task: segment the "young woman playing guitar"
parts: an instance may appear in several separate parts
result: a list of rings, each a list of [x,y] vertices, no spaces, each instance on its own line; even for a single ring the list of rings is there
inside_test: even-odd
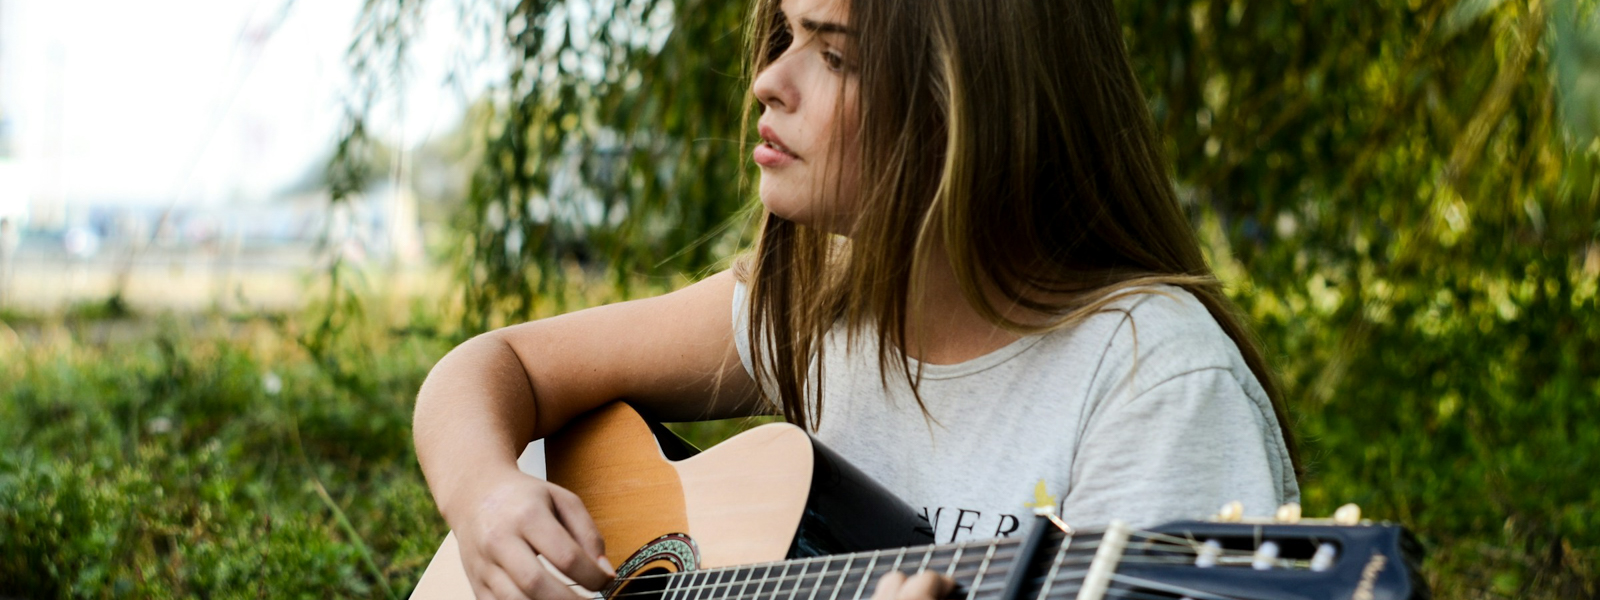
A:
[[[518,471],[515,460],[528,442],[551,434],[576,416],[620,398],[667,422],[781,413],[919,509],[938,542],[1024,534],[1031,506],[1050,505],[1072,525],[1095,525],[1114,517],[1141,524],[1202,516],[1235,498],[1256,514],[1298,499],[1290,436],[1269,368],[1210,271],[1176,196],[1110,0],[757,0],[751,19],[753,120],[763,142],[754,148],[765,215],[758,246],[733,269],[661,297],[604,306],[487,333],[459,346],[438,363],[419,393],[415,418],[416,451],[440,510],[458,537],[465,572],[479,598],[570,598],[574,593],[543,569],[537,554],[586,588],[599,589],[614,575],[595,526],[574,494]],[[947,579],[890,575],[878,582],[877,599],[932,597],[948,593]]]

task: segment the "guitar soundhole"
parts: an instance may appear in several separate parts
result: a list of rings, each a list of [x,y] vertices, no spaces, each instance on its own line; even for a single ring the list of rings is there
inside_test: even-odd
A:
[[[626,597],[630,600],[653,600],[660,597],[668,582],[672,580],[671,575],[695,570],[699,567],[700,557],[697,544],[686,534],[674,533],[661,536],[640,548],[618,567],[618,579],[603,595],[608,598]]]
[[[616,585],[604,594],[606,598],[626,598],[630,600],[656,600],[662,597],[663,592],[672,572],[665,568],[657,567],[644,569],[625,578],[619,578]]]

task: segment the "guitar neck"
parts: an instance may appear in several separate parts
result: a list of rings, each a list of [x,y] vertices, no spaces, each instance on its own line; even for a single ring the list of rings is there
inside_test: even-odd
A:
[[[702,570],[670,575],[662,597],[666,600],[857,600],[870,597],[877,580],[891,571],[908,572],[931,571],[943,574],[958,582],[962,596],[970,600],[992,600],[1000,597],[1020,556],[1023,543],[1013,538],[961,544],[911,547]]]

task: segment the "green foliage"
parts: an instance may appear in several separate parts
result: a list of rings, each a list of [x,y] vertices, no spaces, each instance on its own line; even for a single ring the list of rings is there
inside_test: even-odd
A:
[[[739,102],[742,97],[742,3],[644,0],[593,3],[586,0],[539,0],[501,5],[459,3],[466,30],[493,32],[485,54],[505,60],[507,71],[469,114],[470,137],[478,141],[473,174],[457,224],[462,237],[457,248],[465,335],[526,319],[545,309],[540,302],[568,308],[574,268],[603,265],[608,287],[630,293],[639,277],[655,277],[656,285],[682,272],[698,272],[733,253],[744,231],[736,212],[745,204],[738,185],[748,174],[740,153]],[[407,43],[421,25],[421,1],[366,2],[350,52],[359,80],[348,107],[347,128],[328,170],[332,175],[359,171],[358,154],[344,151],[368,143],[364,126],[378,89],[402,73]]]
[[[262,322],[192,324],[169,321],[143,324],[147,331],[128,341],[96,343],[97,330],[115,323],[37,324],[5,344],[4,384],[0,389],[0,483],[0,597],[372,597],[407,591],[445,532],[415,465],[409,430],[411,396],[444,344],[413,336],[383,339],[385,352],[374,358],[371,393],[353,394],[294,343],[293,323],[275,328]]]

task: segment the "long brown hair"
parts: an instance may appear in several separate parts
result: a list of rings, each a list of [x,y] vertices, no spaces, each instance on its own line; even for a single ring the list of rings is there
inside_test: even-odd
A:
[[[820,382],[825,336],[841,323],[850,337],[875,332],[884,378],[896,366],[916,392],[918,381],[906,352],[907,324],[921,317],[907,299],[917,296],[922,268],[938,247],[944,251],[967,301],[990,323],[1021,334],[1073,326],[1116,301],[1160,283],[1182,287],[1199,299],[1234,342],[1271,400],[1292,457],[1297,455],[1278,385],[1257,344],[1205,262],[1197,237],[1179,205],[1157,134],[1131,67],[1111,0],[847,0],[859,59],[858,216],[848,240],[765,213],[757,246],[743,270],[751,292],[750,328],[755,372],[788,420],[815,429],[823,407]],[[790,42],[778,0],[757,0],[750,24],[750,73],[759,74]],[[1013,305],[1056,317],[1043,324],[1013,321],[1001,307]],[[996,290],[1006,304],[998,305],[983,290]],[[744,120],[762,107],[751,98]]]

